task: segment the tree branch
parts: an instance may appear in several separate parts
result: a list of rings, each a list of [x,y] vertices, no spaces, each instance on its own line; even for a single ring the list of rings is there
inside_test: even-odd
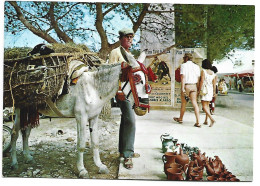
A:
[[[133,18],[132,17],[129,13],[127,9],[125,7],[123,3],[122,6],[124,10],[126,13],[126,14],[129,18],[133,24],[135,23]]]
[[[111,7],[106,11],[103,13],[103,17],[111,11],[120,5],[121,4],[117,3]]]
[[[73,7],[81,3],[78,3],[80,2],[73,4],[65,14],[57,18],[57,21],[63,18],[71,11]]]
[[[67,34],[60,30],[60,29],[56,20],[55,21],[54,12],[54,7],[56,3],[57,2],[51,2],[49,13],[51,25],[52,25],[59,38],[65,42],[65,43],[72,42],[74,41],[67,35]]]
[[[57,41],[49,35],[46,33],[37,29],[32,25],[29,22],[23,15],[20,8],[17,4],[18,3],[14,1],[10,1],[11,6],[13,6],[17,14],[18,19],[24,24],[26,28],[27,28],[36,35],[40,37],[50,43],[57,43]]]
[[[148,8],[150,5],[150,3],[146,3],[146,5],[145,3],[142,11],[140,15],[137,20],[133,26],[133,30],[135,33],[140,26],[141,25],[144,18],[148,10]]]

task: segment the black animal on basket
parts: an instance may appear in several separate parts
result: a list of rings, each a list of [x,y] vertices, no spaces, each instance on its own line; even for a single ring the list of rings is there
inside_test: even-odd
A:
[[[47,55],[51,53],[54,53],[54,50],[49,48],[44,44],[39,44],[35,46],[32,51],[31,51],[26,55],[28,56],[33,55],[39,53],[41,55]]]

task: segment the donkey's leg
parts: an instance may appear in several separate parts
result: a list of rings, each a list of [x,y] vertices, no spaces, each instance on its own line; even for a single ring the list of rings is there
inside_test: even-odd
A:
[[[96,118],[90,119],[90,128],[91,142],[92,146],[91,146],[93,150],[93,156],[94,162],[97,167],[99,167],[99,173],[105,174],[109,173],[109,170],[106,165],[102,164],[101,159],[100,161],[99,146],[99,139],[98,126],[97,119],[98,121],[98,116],[94,117]]]
[[[21,130],[22,134],[23,144],[23,153],[26,163],[28,163],[33,162],[33,158],[30,153],[29,148],[28,142],[30,133],[31,132],[31,128],[29,125],[25,130]]]
[[[14,169],[18,169],[17,155],[16,148],[16,143],[19,136],[20,124],[20,108],[16,108],[15,111],[15,120],[12,131],[11,140],[11,168]]]
[[[76,119],[77,123],[77,148],[78,152],[77,157],[77,168],[79,172],[79,177],[84,178],[89,178],[88,171],[85,169],[83,161],[83,154],[85,150],[86,142],[86,125],[88,121],[88,118],[86,114],[75,114]]]

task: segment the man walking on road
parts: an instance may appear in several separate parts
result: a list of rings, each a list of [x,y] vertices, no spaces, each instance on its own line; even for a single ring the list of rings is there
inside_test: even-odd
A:
[[[186,109],[186,105],[189,99],[190,99],[194,109],[196,118],[196,123],[193,125],[196,127],[202,127],[199,123],[199,108],[197,102],[197,98],[199,94],[198,90],[199,86],[200,78],[200,67],[196,64],[192,62],[193,58],[192,54],[190,53],[186,53],[183,58],[184,62],[181,66],[180,75],[181,73],[181,107],[180,114],[179,118],[175,117],[174,116],[173,120],[179,123],[183,123],[183,117]]]

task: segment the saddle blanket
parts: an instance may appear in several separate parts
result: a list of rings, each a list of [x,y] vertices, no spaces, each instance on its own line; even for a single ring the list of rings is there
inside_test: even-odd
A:
[[[79,77],[84,73],[82,72],[87,72],[89,69],[89,67],[82,62],[77,60],[73,60],[69,62],[69,63],[68,70],[69,68],[67,75],[68,79],[67,80],[69,84],[73,79],[75,79]],[[64,82],[62,87],[60,89],[58,93],[58,95],[61,95],[63,90],[64,83],[67,83],[65,82]]]

